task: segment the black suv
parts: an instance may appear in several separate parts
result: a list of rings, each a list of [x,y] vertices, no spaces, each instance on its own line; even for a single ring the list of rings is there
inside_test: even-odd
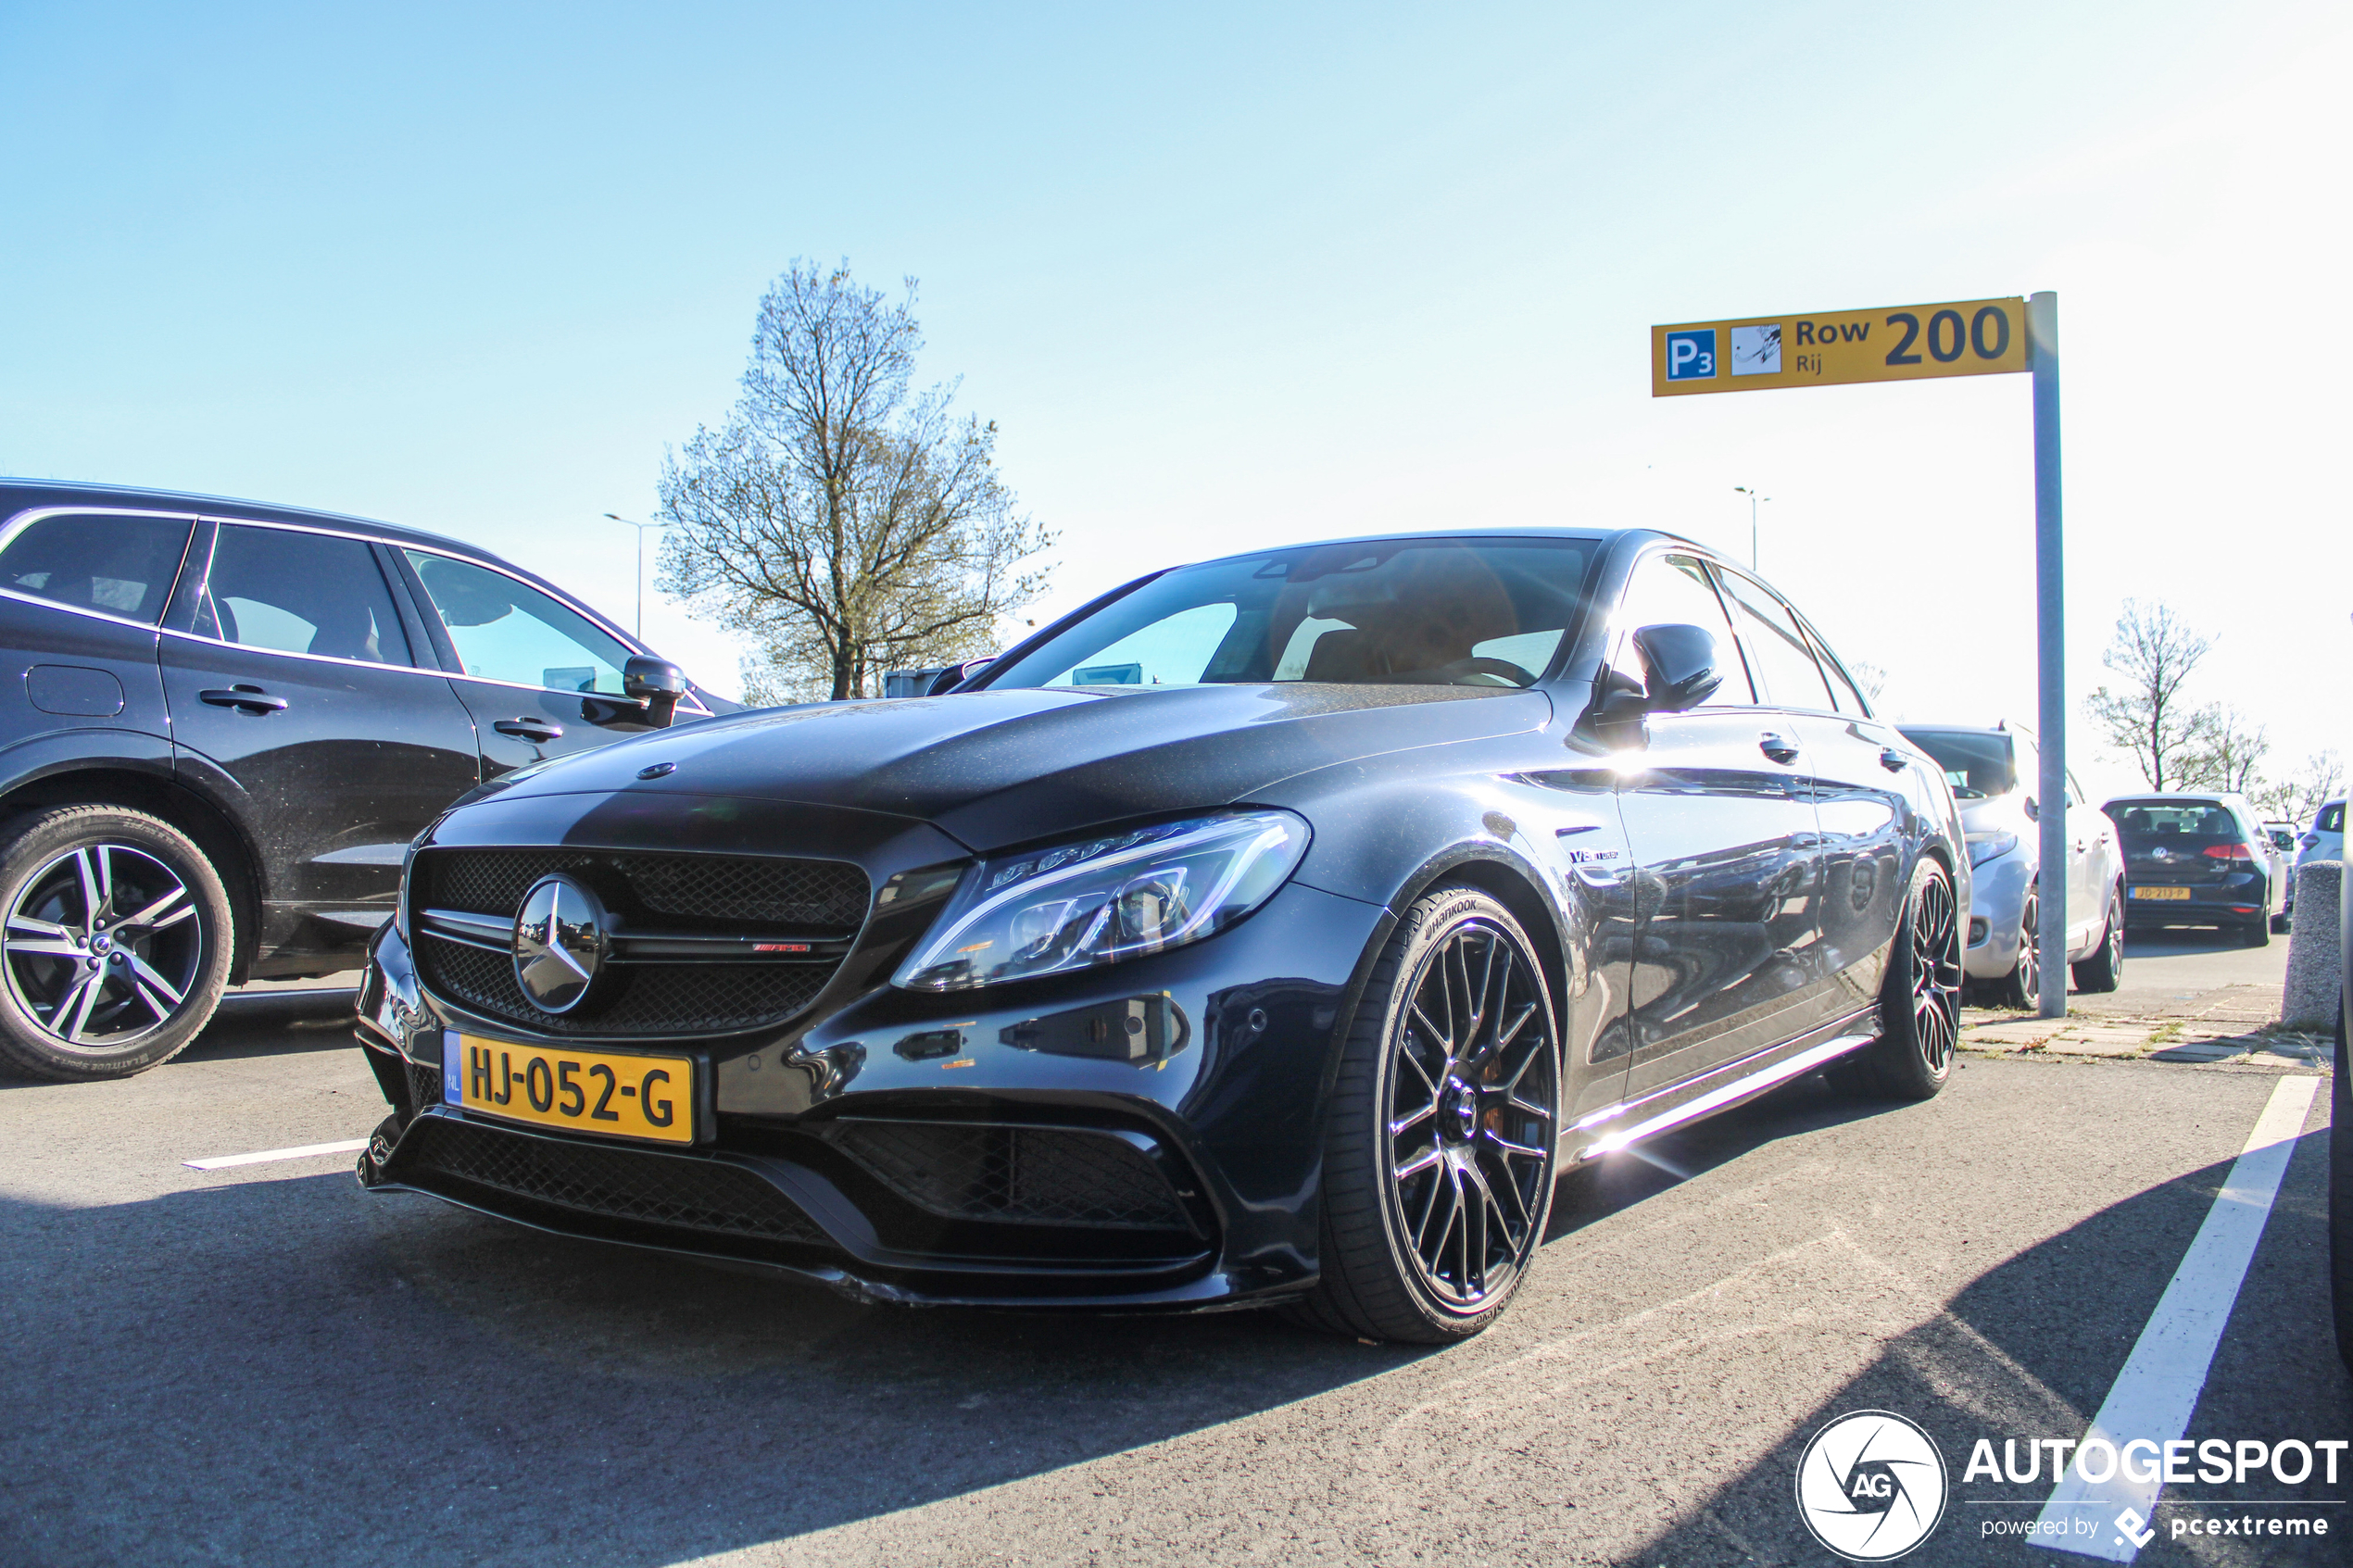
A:
[[[370,936],[392,915],[406,845],[459,796],[518,767],[736,705],[699,693],[673,667],[544,582],[468,545],[375,522],[253,503],[105,487],[0,480],[0,646],[7,661],[0,713],[0,1066],[63,1081],[128,1075],[170,1058],[202,1028],[229,984],[318,975],[359,966]]]

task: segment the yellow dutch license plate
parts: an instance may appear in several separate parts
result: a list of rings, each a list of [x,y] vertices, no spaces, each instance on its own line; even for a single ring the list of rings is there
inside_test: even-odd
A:
[[[693,1142],[693,1062],[686,1057],[613,1052],[523,1044],[451,1033],[446,1039],[445,1053],[457,1052],[457,1094],[449,1094],[447,1063],[444,1063],[445,1098],[469,1111],[572,1131],[678,1144]]]
[[[2177,886],[2136,886],[2132,890],[2133,897],[2141,899],[2171,900],[2187,901],[2191,897],[2191,888]]]

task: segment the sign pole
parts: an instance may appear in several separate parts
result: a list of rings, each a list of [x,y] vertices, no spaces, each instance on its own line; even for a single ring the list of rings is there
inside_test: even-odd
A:
[[[2070,867],[2065,735],[2067,715],[2064,680],[2063,547],[2057,303],[2055,291],[2031,295],[2027,309],[2032,390],[2037,601],[2039,775],[2036,802],[2040,833],[2038,942],[2040,956],[2039,1015],[2048,1020],[2066,1017],[2068,990],[2068,872]]]

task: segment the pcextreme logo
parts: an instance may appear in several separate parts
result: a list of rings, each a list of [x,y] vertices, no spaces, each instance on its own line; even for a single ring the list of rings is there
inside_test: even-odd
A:
[[[1838,1417],[1817,1432],[1801,1455],[1796,1473],[1796,1499],[1801,1516],[1815,1537],[1832,1552],[1856,1562],[1881,1562],[1901,1557],[1929,1537],[1942,1518],[1947,1497],[1947,1475],[1941,1453],[1924,1429],[1906,1417],[1883,1411],[1862,1411]]]

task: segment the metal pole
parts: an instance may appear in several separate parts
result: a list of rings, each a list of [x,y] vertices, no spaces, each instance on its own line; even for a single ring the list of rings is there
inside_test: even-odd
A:
[[[643,580],[643,546],[645,534],[643,528],[638,528],[636,533],[635,585],[635,635],[642,643]]]
[[[2040,833],[2039,893],[2040,1016],[2051,1020],[2066,1016],[2069,973],[2067,963],[2069,834],[2065,734],[2067,719],[2064,679],[2063,546],[2057,303],[2055,291],[2032,294],[2028,304],[2032,370],[2035,499],[2039,775],[2036,802]]]

